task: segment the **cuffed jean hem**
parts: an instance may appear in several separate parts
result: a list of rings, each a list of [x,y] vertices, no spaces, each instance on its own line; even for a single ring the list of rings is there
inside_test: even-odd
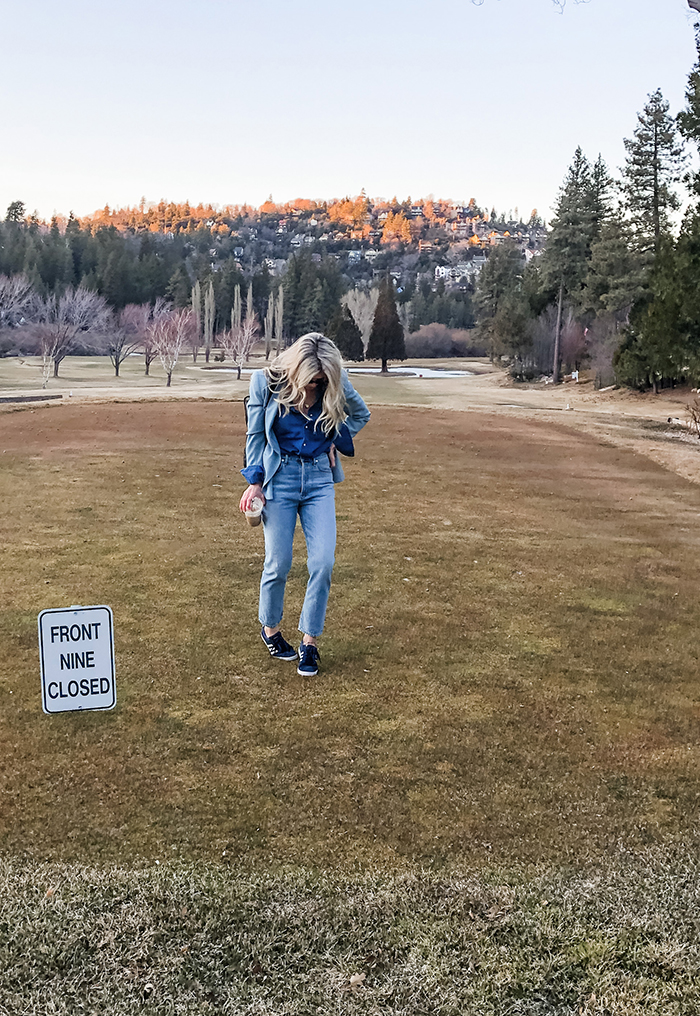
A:
[[[274,628],[280,626],[282,621],[282,617],[277,621],[272,622],[259,617],[258,620],[260,624],[266,627],[270,628]]]

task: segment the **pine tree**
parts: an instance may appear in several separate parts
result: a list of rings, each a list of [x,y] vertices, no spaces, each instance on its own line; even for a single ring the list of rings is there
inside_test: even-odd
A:
[[[190,303],[191,295],[191,284],[184,265],[180,262],[173,272],[166,288],[166,297],[174,303],[177,307],[184,308]]]
[[[329,324],[327,331],[328,337],[333,340],[346,360],[359,361],[364,359],[364,353],[361,332],[347,306],[341,306],[337,311]]]
[[[700,379],[700,294],[697,283],[700,272],[700,216],[696,210],[691,210],[684,220],[678,240],[675,246],[670,237],[662,237],[660,248],[654,262],[649,285],[649,298],[632,314],[631,325],[616,357],[615,365],[620,381],[637,386],[650,385],[655,392],[666,382],[689,381],[696,385]]]
[[[560,366],[560,341],[565,299],[579,307],[591,255],[591,246],[604,218],[606,190],[602,178],[604,165],[600,159],[596,165],[597,169],[593,172],[580,147],[578,147],[559,194],[545,253],[542,260],[542,280],[557,302],[557,315],[554,340],[553,379],[556,384],[559,380]]]
[[[680,133],[687,141],[693,143],[696,149],[700,152],[700,26],[696,26],[696,47],[698,54],[698,59],[691,71],[688,78],[688,83],[685,95],[686,99],[686,108],[678,114],[677,121]],[[686,181],[696,195],[700,196],[700,171],[690,171],[686,177]]]
[[[529,307],[522,286],[524,268],[523,257],[514,243],[504,243],[494,250],[480,273],[475,298],[478,315],[480,335],[488,346],[493,359],[505,354],[522,363],[524,351],[529,342]]]
[[[388,359],[406,360],[406,353],[404,339],[404,331],[399,318],[392,279],[389,275],[381,285],[368,345],[367,354],[367,359],[380,359],[382,364],[381,373],[388,374]]]
[[[647,291],[647,272],[644,259],[635,247],[631,223],[616,212],[602,226],[599,236],[592,244],[585,285],[580,302],[584,313],[594,317],[603,314],[613,314],[622,325],[628,321],[630,312],[636,303],[642,299]]]
[[[674,120],[669,114],[669,104],[658,90],[649,95],[647,103],[638,117],[638,124],[631,139],[624,139],[626,154],[622,187],[626,207],[635,231],[636,243],[642,253],[658,254],[663,235],[670,231],[669,213],[679,207],[678,197],[672,186],[680,180],[684,161],[683,152]]]

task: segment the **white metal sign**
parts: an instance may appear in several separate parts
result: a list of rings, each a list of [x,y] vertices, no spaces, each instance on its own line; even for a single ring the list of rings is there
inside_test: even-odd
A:
[[[45,714],[65,711],[111,709],[116,703],[113,633],[113,615],[109,606],[74,606],[69,608],[43,610],[38,617],[42,688],[42,704]]]

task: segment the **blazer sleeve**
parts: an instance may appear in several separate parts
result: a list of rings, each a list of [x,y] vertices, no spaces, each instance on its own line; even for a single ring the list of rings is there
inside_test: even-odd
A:
[[[263,456],[266,444],[265,421],[265,412],[267,399],[268,385],[267,378],[263,369],[252,372],[249,391],[248,416],[246,440],[246,467],[240,471],[249,484],[264,483],[264,473]]]
[[[370,418],[370,413],[366,405],[361,397],[356,391],[350,382],[347,371],[343,370],[343,380],[347,417],[344,425],[352,438],[366,425]]]

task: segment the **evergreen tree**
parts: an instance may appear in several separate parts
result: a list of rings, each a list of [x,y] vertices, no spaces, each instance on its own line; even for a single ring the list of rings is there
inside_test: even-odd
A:
[[[406,360],[404,337],[404,331],[399,319],[394,290],[393,281],[389,275],[381,285],[368,345],[367,354],[367,359],[380,359],[382,364],[381,373],[388,373],[388,360]]]
[[[12,201],[7,209],[5,221],[17,223],[24,221],[26,211],[24,202],[20,201]]]
[[[541,269],[542,282],[557,302],[557,315],[554,340],[553,381],[558,383],[560,368],[560,341],[565,299],[579,308],[590,259],[592,244],[602,224],[605,212],[606,190],[602,177],[604,164],[599,159],[595,173],[579,147],[576,151],[559,194]]]
[[[327,258],[320,262],[314,262],[309,252],[303,252],[290,259],[284,279],[285,295],[286,330],[289,335],[296,337],[311,331],[324,331],[336,311],[345,287],[337,262],[332,258]]]
[[[627,321],[634,305],[643,298],[647,290],[647,272],[644,259],[635,247],[631,224],[617,212],[603,223],[599,236],[592,244],[585,285],[580,302],[583,312],[593,317],[603,314],[613,314],[621,323]]]
[[[493,358],[506,354],[519,364],[523,362],[524,352],[529,343],[529,327],[530,317],[529,306],[522,286],[524,265],[521,253],[513,243],[505,243],[494,249],[480,273],[475,298],[478,316],[480,336],[488,347]]]
[[[667,382],[689,381],[697,385],[700,380],[700,295],[697,284],[700,273],[700,215],[692,209],[685,218],[678,241],[674,245],[670,237],[663,237],[651,274],[648,299],[635,310],[628,330],[614,361],[619,381],[638,387],[651,386],[655,392]]]
[[[686,108],[678,114],[677,120],[679,131],[684,138],[695,146],[696,150],[700,153],[700,26],[696,26],[696,47],[698,54],[698,58],[689,75],[685,96],[686,100]],[[694,194],[700,196],[700,169],[687,173],[686,180]]]
[[[658,253],[662,237],[670,230],[669,213],[679,207],[679,199],[672,186],[679,181],[684,160],[682,148],[674,120],[669,114],[669,104],[658,90],[649,95],[647,103],[638,117],[638,124],[631,139],[624,139],[626,154],[622,187],[626,207],[635,232],[636,242],[641,252]]]
[[[170,300],[179,308],[185,308],[191,300],[191,285],[190,280],[184,265],[180,263],[173,272],[168,282],[165,295]]]
[[[607,166],[600,153],[591,170],[591,244],[597,240],[604,225],[612,213],[612,196],[615,186],[615,182],[608,172]]]
[[[339,308],[329,324],[327,331],[328,337],[333,340],[346,360],[359,361],[364,359],[364,353],[361,332],[354,319],[348,307],[344,305]]]

